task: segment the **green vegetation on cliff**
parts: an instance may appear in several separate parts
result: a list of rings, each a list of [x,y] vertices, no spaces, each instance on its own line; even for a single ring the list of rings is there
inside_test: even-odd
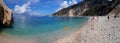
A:
[[[72,14],[75,16],[104,16],[109,14],[107,13],[110,13],[119,3],[120,5],[120,0],[111,0],[113,1],[105,0],[85,0],[75,5],[71,6],[67,8],[65,8],[53,14],[53,16],[68,16],[72,13],[68,13],[71,11],[69,10],[73,10]]]

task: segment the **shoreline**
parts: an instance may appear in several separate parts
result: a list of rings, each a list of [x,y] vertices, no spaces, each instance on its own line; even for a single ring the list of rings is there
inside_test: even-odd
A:
[[[17,37],[16,36],[15,37],[5,33],[3,31],[2,34],[0,35],[0,43],[38,43],[39,42],[40,43],[42,43],[45,39],[44,37],[43,40],[42,39],[39,39],[39,37],[36,37],[36,36],[30,37],[29,35],[28,37],[30,37],[30,38],[25,37],[25,38],[22,37],[21,39],[20,37]],[[77,28],[80,26],[80,27],[83,27],[80,25],[74,29],[72,30],[70,29],[70,30],[65,30],[63,29],[63,30],[60,30],[56,32],[56,31],[52,33],[52,36],[48,37],[48,39],[46,38],[47,40],[45,41],[45,43],[46,43],[46,41],[48,41],[49,42],[50,41],[50,43],[52,43],[57,40],[61,38],[64,38],[65,36],[69,36],[67,34],[70,34],[73,33],[74,31],[77,30]],[[49,38],[51,38],[51,42]],[[51,34],[51,33],[48,33],[48,34]],[[54,37],[52,40],[52,37]],[[87,21],[85,22],[86,23]],[[56,38],[54,39],[54,38]],[[25,40],[25,39],[27,39]],[[82,23],[83,24],[83,23]],[[39,35],[38,35],[39,36]],[[47,35],[46,36],[47,36]],[[49,36],[49,35],[48,35]],[[42,40],[42,41],[41,40]]]
[[[57,39],[52,42],[55,43],[116,43],[120,42],[120,24],[119,26],[120,22],[120,18],[118,18],[110,17],[108,21],[108,19],[107,16],[96,16],[98,17],[94,16],[94,20],[93,17],[87,17],[89,18],[88,21],[85,22],[84,25],[81,26],[77,28],[74,32],[69,34],[69,35],[66,36],[61,38],[62,39]],[[4,34],[3,34],[1,35],[0,36],[0,43],[9,43],[7,42],[12,43],[39,43],[37,42],[41,43],[43,42],[39,42],[39,40],[33,38],[33,39],[26,40],[26,39],[11,38],[11,37],[4,36]]]
[[[110,17],[108,21],[108,19],[107,16],[97,17],[95,16],[93,20],[93,17],[88,17],[91,18],[87,21],[89,22],[87,23],[78,30],[64,38],[58,40],[53,43],[116,43],[120,42],[120,24],[119,26],[120,22],[120,18],[118,18]]]
[[[81,25],[78,27],[77,28],[77,30],[74,30],[76,31],[70,34],[65,37],[55,41],[54,43],[74,43],[74,41],[77,37],[79,33],[80,35],[80,31],[83,29],[78,29],[78,28],[82,28],[83,27],[87,24],[88,24],[88,23],[91,18],[92,17],[88,17],[87,16],[88,20],[82,24],[82,27]]]

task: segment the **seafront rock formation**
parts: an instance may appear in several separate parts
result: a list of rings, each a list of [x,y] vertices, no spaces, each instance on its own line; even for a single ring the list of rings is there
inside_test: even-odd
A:
[[[112,9],[116,9],[114,8],[118,9],[118,7],[116,7],[119,3],[120,5],[120,0],[85,0],[75,5],[71,6],[67,8],[65,8],[53,14],[53,16],[103,16],[107,15],[112,11],[114,10]]]
[[[0,27],[6,26],[10,26],[13,22],[12,14],[12,10],[11,10],[7,7],[3,1],[4,0],[0,0]]]

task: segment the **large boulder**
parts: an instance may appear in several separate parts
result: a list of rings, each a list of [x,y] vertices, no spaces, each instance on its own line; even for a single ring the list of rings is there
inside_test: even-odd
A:
[[[0,0],[0,27],[6,26],[10,26],[13,22],[12,14],[12,10],[11,10],[7,7],[3,1],[4,0]]]

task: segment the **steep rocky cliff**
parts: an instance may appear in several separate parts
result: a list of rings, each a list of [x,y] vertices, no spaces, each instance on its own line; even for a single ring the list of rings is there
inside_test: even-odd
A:
[[[111,16],[120,17],[120,4],[116,6],[109,14],[109,16]]]
[[[11,25],[13,21],[12,16],[12,10],[11,10],[7,7],[3,1],[4,0],[0,0],[0,27],[6,26],[10,26]]]
[[[107,13],[110,13],[120,2],[120,0],[85,0],[75,5],[71,6],[67,8],[65,8],[53,14],[53,16],[104,16],[109,14]]]

